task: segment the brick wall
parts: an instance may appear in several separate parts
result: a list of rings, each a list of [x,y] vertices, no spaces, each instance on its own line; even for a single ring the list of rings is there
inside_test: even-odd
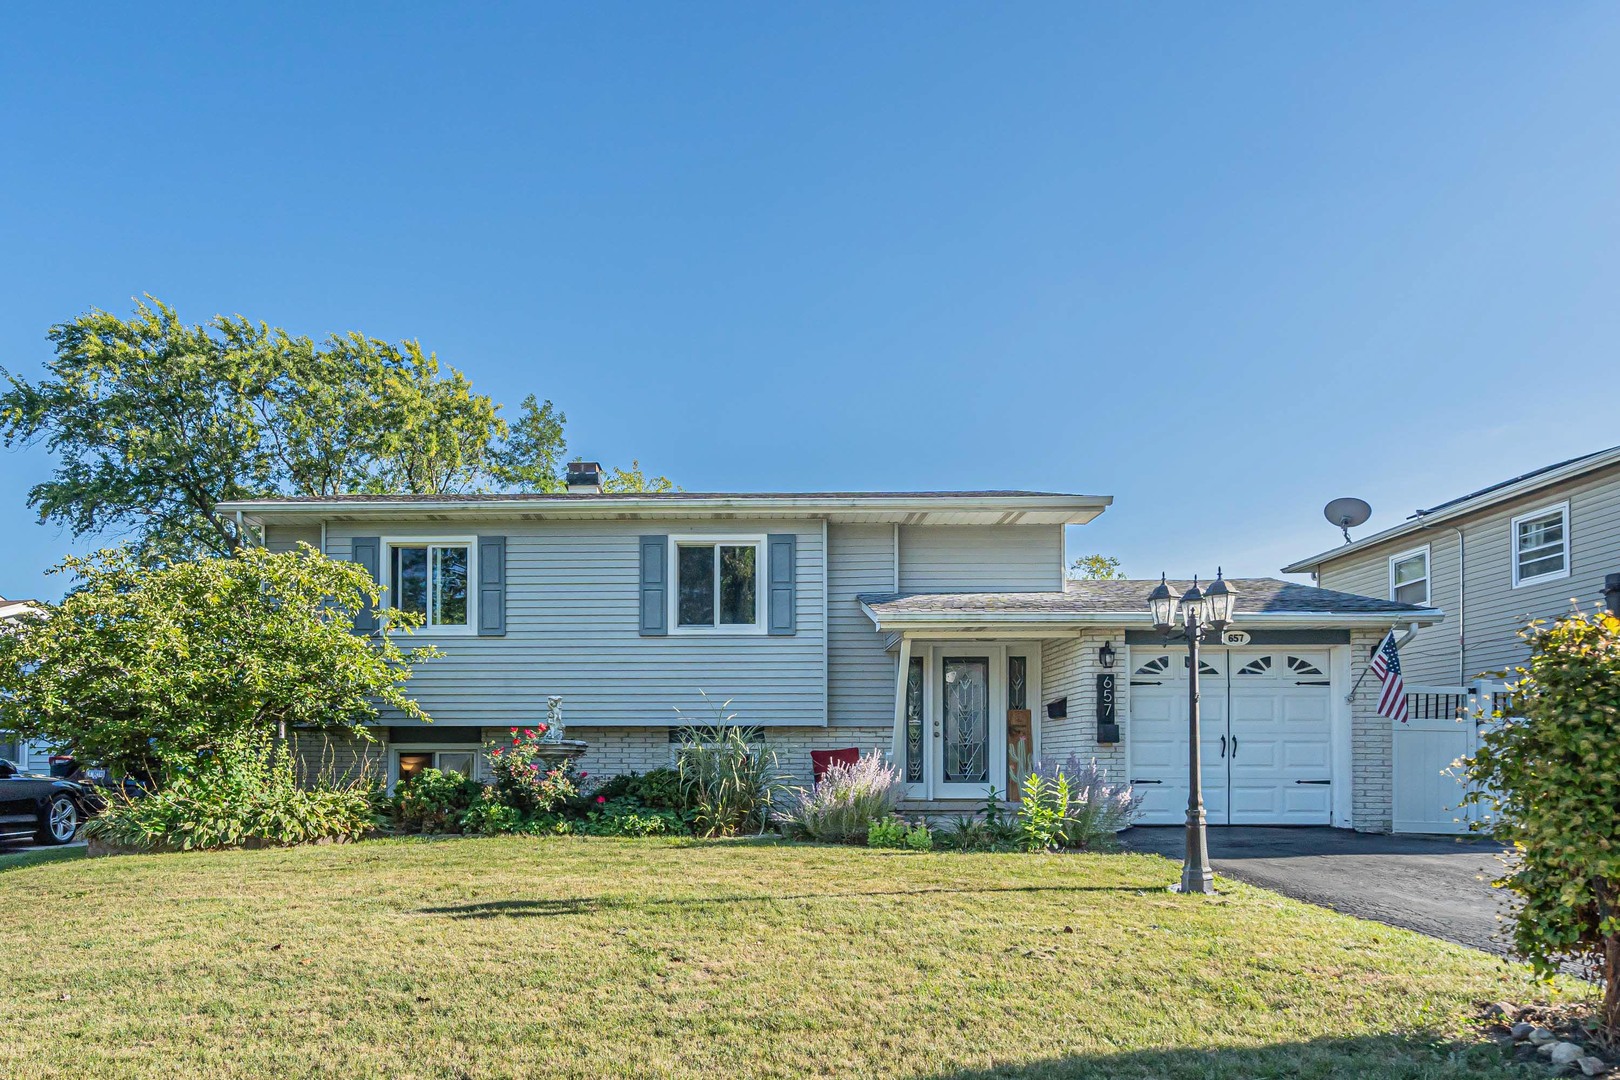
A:
[[[1097,743],[1096,702],[1096,676],[1103,672],[1097,652],[1104,643],[1111,643],[1118,658],[1112,671],[1116,676],[1116,718],[1121,727],[1122,741],[1128,715],[1127,680],[1123,675],[1124,649],[1119,632],[1087,631],[1076,637],[1047,640],[1042,651],[1040,719],[1040,755],[1046,762],[1063,762],[1071,753],[1083,761],[1096,760],[1116,781],[1124,778],[1126,763],[1126,743],[1103,744]],[[1045,717],[1045,703],[1067,697],[1067,717],[1055,720]]]
[[[668,727],[637,727],[591,728],[575,727],[568,730],[569,737],[582,739],[590,745],[580,765],[594,776],[610,776],[632,771],[641,772],[673,765],[676,745],[671,742]],[[854,747],[867,754],[876,748],[889,755],[892,742],[892,726],[865,726],[830,728],[806,727],[768,728],[764,730],[765,743],[777,754],[781,771],[790,775],[789,784],[809,785],[812,775],[810,750]]]
[[[1393,820],[1393,778],[1391,721],[1375,713],[1381,685],[1374,675],[1362,676],[1370,660],[1370,652],[1383,638],[1384,632],[1356,630],[1352,635],[1350,680],[1353,686],[1358,678],[1363,678],[1351,703],[1352,783],[1352,826],[1356,831],[1386,833],[1391,831]]]

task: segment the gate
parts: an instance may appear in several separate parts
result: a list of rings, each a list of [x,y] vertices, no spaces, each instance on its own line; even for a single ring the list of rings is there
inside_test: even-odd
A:
[[[1414,686],[1407,688],[1408,722],[1394,725],[1392,742],[1393,770],[1393,830],[1398,833],[1462,834],[1468,832],[1472,823],[1481,819],[1482,807],[1462,805],[1462,797],[1470,787],[1454,764],[1477,750],[1480,735],[1492,721],[1492,712],[1505,706],[1509,696],[1503,683],[1479,683],[1469,686]]]

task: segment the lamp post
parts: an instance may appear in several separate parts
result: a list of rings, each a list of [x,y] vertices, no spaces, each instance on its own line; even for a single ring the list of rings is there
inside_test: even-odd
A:
[[[1235,593],[1222,577],[1219,567],[1216,580],[1205,590],[1199,590],[1196,576],[1191,586],[1178,600],[1173,594],[1164,575],[1147,598],[1155,627],[1168,638],[1174,632],[1178,608],[1188,649],[1189,709],[1189,792],[1186,822],[1186,855],[1179,891],[1183,893],[1213,894],[1213,876],[1208,859],[1206,824],[1201,778],[1199,645],[1206,627],[1218,633],[1231,622]]]

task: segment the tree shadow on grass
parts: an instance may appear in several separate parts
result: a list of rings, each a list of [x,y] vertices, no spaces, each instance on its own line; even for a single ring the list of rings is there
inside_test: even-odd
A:
[[[15,870],[37,865],[85,858],[87,853],[83,845],[64,847],[39,848],[22,851],[9,851],[0,847],[0,872]]]
[[[1528,1074],[1511,1063],[1511,1054],[1492,1042],[1454,1042],[1431,1034],[1411,1033],[1295,1041],[1240,1048],[1198,1048],[1088,1053],[1005,1065],[925,1074],[928,1080],[1126,1080],[1269,1080],[1275,1078],[1398,1080],[1448,1080],[1452,1078],[1522,1077]]]
[[[651,898],[623,896],[515,899],[421,908],[416,913],[463,919],[510,917],[544,917],[648,907],[698,907],[817,900],[835,901],[866,898],[947,895],[1025,894],[1046,892],[1071,894],[1094,893],[1138,894],[1156,890],[1130,886],[1007,886],[976,888],[928,888],[839,892]]]

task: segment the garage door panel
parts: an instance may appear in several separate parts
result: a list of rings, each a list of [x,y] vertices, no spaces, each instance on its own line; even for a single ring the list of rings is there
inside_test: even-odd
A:
[[[1332,785],[1312,782],[1331,779],[1331,687],[1327,686],[1328,653],[1297,650],[1219,650],[1206,663],[1200,706],[1204,744],[1206,813],[1211,824],[1328,824],[1332,819]],[[1184,819],[1186,795],[1186,746],[1185,655],[1147,654],[1156,661],[1154,686],[1132,683],[1130,711],[1132,779],[1160,782],[1137,785],[1144,800],[1144,823],[1178,824]]]

